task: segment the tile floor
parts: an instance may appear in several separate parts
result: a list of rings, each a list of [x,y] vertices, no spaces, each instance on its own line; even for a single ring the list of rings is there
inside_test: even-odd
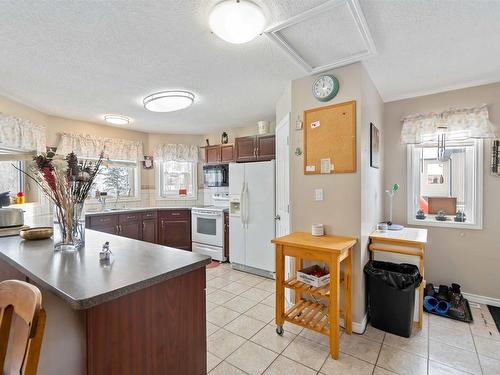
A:
[[[282,337],[275,334],[274,315],[274,281],[233,270],[226,263],[215,268],[207,269],[207,351],[208,371],[210,375],[250,374],[297,375],[372,374],[376,375],[405,374],[417,375],[422,374],[436,375],[453,374],[500,374],[500,336],[486,307],[473,308],[474,324],[467,324],[431,315],[425,315],[424,330],[414,332],[413,336],[407,339],[383,332],[369,326],[363,335],[341,335],[341,359],[337,361],[330,359],[327,337],[291,324],[285,323],[285,333]]]

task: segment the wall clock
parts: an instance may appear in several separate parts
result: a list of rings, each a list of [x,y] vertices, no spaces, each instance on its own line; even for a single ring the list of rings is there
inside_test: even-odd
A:
[[[339,82],[335,76],[331,75],[322,75],[316,80],[314,82],[312,86],[312,90],[314,97],[318,100],[322,102],[326,102],[334,98],[337,94],[339,90]]]

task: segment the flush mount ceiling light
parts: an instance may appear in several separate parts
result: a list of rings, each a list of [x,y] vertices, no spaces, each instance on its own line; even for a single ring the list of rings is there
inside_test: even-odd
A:
[[[111,124],[118,125],[128,125],[130,121],[130,119],[129,118],[125,116],[115,115],[105,115],[104,117],[105,121]]]
[[[156,93],[152,94],[144,98],[143,102],[145,109],[155,112],[170,112],[175,111],[189,107],[194,101],[195,94],[187,91],[163,91]]]
[[[261,8],[252,2],[245,0],[224,0],[216,5],[211,12],[209,18],[209,24],[212,31],[220,38],[230,43],[236,44],[240,44],[248,42],[252,40],[264,30],[266,20]]]

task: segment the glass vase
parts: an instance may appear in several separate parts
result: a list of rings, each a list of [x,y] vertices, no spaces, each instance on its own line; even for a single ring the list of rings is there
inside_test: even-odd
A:
[[[77,203],[65,209],[56,205],[54,212],[54,247],[55,251],[73,252],[77,251],[85,246],[85,222],[83,216],[83,203]]]

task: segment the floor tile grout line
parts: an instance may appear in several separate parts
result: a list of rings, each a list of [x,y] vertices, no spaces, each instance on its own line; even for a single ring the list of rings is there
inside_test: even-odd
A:
[[[376,367],[377,367],[380,355],[381,352],[384,344],[386,334],[384,333],[382,341],[380,344],[380,346],[374,366],[372,373],[373,374],[374,374]],[[366,333],[366,328],[365,331]],[[369,324],[368,322],[367,324]]]

